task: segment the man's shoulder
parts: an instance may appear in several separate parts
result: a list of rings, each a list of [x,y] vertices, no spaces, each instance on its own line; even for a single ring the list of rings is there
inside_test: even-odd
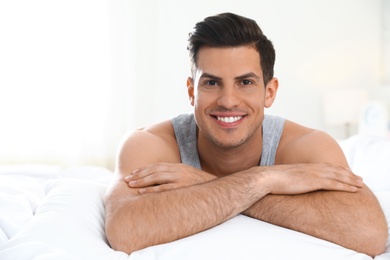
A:
[[[123,137],[122,142],[122,148],[133,150],[134,149],[148,149],[153,148],[160,149],[164,147],[168,148],[175,145],[175,139],[172,124],[170,120],[166,120],[149,126],[137,129],[128,133]]]
[[[336,141],[331,136],[324,132],[316,129],[309,128],[291,121],[286,120],[284,129],[279,146],[278,157],[282,159],[283,163],[297,163],[312,162],[317,160],[317,157],[320,158],[329,153],[335,152],[339,153],[339,147]]]
[[[289,120],[286,120],[285,125],[283,132],[282,137],[286,143],[296,142],[298,143],[310,141],[314,141],[311,139],[318,139],[318,141],[320,141],[324,139],[328,139],[330,137],[325,132],[312,128],[307,127]]]
[[[138,139],[143,141],[162,142],[169,142],[174,141],[174,133],[172,124],[171,120],[166,120],[146,127],[140,128],[132,132],[128,135],[127,139]]]
[[[292,121],[286,120],[284,129],[282,135],[281,141],[281,145],[289,147],[294,147],[311,146],[316,144],[317,142],[321,142],[328,139],[328,136],[324,132],[298,124]]]
[[[190,131],[191,127],[195,124],[194,114],[180,114],[171,118],[171,119],[160,122],[144,128],[138,129],[135,134],[146,136],[144,137],[150,136],[150,137],[167,139],[175,142],[176,138],[177,132],[183,131],[185,132]]]
[[[159,161],[167,161],[174,162],[178,160],[178,155],[179,153],[178,148],[174,134],[172,125],[170,119],[162,122],[143,128],[138,129],[132,132],[125,136],[122,142],[121,149],[121,153],[125,158],[134,157],[139,157],[150,158],[150,162]]]
[[[159,140],[167,142],[173,144],[171,145],[176,145],[176,135],[175,131],[179,130],[184,131],[183,128],[190,129],[192,124],[195,124],[194,115],[192,114],[180,114],[172,118],[146,127],[140,128],[128,134],[125,138],[125,140],[137,138],[135,139],[143,139],[144,142],[151,139],[155,141]]]

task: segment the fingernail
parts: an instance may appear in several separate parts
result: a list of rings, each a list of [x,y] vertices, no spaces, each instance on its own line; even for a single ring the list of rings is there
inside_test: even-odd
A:
[[[129,175],[125,177],[125,181],[128,182],[133,178],[133,175]]]
[[[138,169],[133,170],[131,173],[134,174],[138,173],[140,170]]]
[[[146,189],[141,189],[137,192],[139,192],[140,195],[141,193],[141,195],[145,193],[146,193]]]
[[[135,185],[136,181],[130,181],[129,184],[129,186],[131,186]]]

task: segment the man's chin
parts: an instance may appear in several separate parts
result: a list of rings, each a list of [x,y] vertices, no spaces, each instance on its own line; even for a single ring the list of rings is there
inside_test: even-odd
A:
[[[244,144],[245,142],[245,140],[239,139],[241,140],[233,139],[225,139],[217,138],[219,139],[214,139],[213,143],[218,147],[224,149],[232,149],[237,148]]]

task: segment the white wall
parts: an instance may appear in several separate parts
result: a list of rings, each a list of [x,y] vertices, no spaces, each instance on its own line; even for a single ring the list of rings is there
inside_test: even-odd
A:
[[[372,99],[382,100],[390,104],[390,48],[390,0],[306,0],[296,1],[274,0],[226,0],[222,1],[198,0],[72,0],[64,1],[42,0],[14,0],[0,2],[0,163],[19,162],[47,162],[67,164],[83,164],[90,163],[112,167],[119,140],[127,131],[166,119],[179,113],[192,111],[186,93],[186,79],[190,72],[186,47],[188,35],[195,23],[210,15],[228,11],[238,13],[255,19],[276,47],[277,55],[275,73],[281,82],[276,104],[267,112],[280,115],[308,126],[325,130],[338,138],[344,138],[343,127],[333,127],[325,125],[322,107],[322,96],[331,90],[346,88],[366,89]]]
[[[41,0],[32,1],[26,0],[13,0],[11,1],[0,1],[0,144],[0,163],[23,162],[59,162],[68,164],[104,162],[110,149],[108,144],[114,137],[106,122],[112,116],[109,112],[110,102],[109,98],[110,94],[110,27],[108,22],[111,18],[107,8],[106,0],[73,0],[63,1]]]
[[[326,126],[323,119],[322,96],[329,90],[345,88],[356,88],[367,89],[371,96],[382,98],[381,65],[382,39],[381,0],[304,0],[300,1],[268,0],[212,1],[208,0],[186,1],[171,0],[159,1],[132,1],[123,4],[123,16],[129,23],[129,15],[131,24],[126,24],[123,28],[127,35],[127,45],[122,49],[133,54],[128,56],[126,75],[118,76],[127,79],[132,88],[136,89],[132,108],[135,112],[131,125],[137,127],[166,119],[178,113],[192,111],[186,95],[186,79],[189,74],[188,54],[186,50],[187,38],[195,23],[207,16],[227,11],[237,13],[255,19],[268,37],[273,41],[277,52],[275,75],[281,82],[276,104],[267,112],[280,115],[302,124],[327,131],[337,138],[343,138],[343,128]]]

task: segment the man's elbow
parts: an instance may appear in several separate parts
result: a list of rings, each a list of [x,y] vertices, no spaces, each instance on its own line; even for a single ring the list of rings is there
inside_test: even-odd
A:
[[[148,243],[149,241],[151,244],[150,238],[145,235],[149,234],[144,232],[145,226],[140,223],[143,217],[144,216],[134,216],[134,214],[129,214],[124,210],[117,209],[116,211],[111,211],[106,215],[105,224],[105,232],[107,241],[109,245],[112,249],[116,251],[121,251],[130,254],[135,251],[142,249],[150,245]]]
[[[134,251],[136,251],[130,246],[132,245],[131,241],[123,239],[123,230],[121,230],[117,225],[110,223],[112,224],[106,222],[105,228],[105,232],[108,243],[111,248],[116,251],[121,251],[130,254]]]
[[[369,209],[369,213],[367,215],[367,209],[365,215],[366,217],[362,217],[358,223],[360,223],[354,227],[356,228],[355,235],[355,239],[356,244],[354,249],[359,252],[364,253],[372,257],[379,255],[385,252],[388,239],[388,232],[389,232],[387,220],[381,208],[378,203],[378,207],[373,207]]]
[[[105,229],[107,241],[110,247],[116,251],[120,251],[130,254],[130,250],[127,248],[125,243],[123,243],[123,239],[120,238],[121,234],[120,235],[120,230],[117,229],[119,228],[114,225],[116,224],[110,224],[110,222],[108,221],[106,221]]]
[[[366,254],[372,256],[370,257],[374,257],[381,254],[385,252],[388,239],[388,229],[387,222],[385,222],[372,228],[372,230],[367,232],[369,234],[361,237],[365,237],[362,241],[363,245],[362,246],[362,250],[358,250]]]

